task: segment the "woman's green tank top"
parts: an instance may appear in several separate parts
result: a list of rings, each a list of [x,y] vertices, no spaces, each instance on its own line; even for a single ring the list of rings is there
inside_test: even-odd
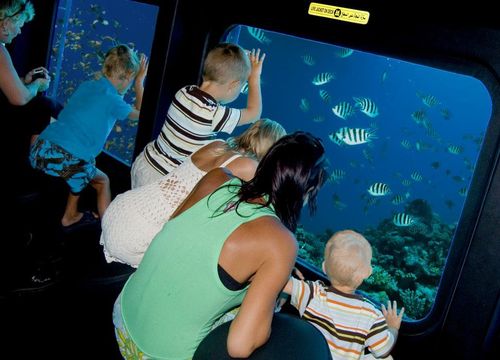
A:
[[[241,304],[247,288],[237,291],[228,290],[220,281],[217,269],[219,256],[224,243],[231,233],[242,224],[263,216],[275,216],[274,210],[247,203],[241,203],[236,211],[233,206],[241,181],[235,178],[227,182],[211,195],[204,198],[180,215],[167,222],[151,243],[138,269],[129,279],[125,285],[121,295],[122,312],[124,323],[131,337],[141,351],[147,355],[156,359],[188,359],[192,357],[198,345],[210,330],[213,323],[223,314],[232,308]]]

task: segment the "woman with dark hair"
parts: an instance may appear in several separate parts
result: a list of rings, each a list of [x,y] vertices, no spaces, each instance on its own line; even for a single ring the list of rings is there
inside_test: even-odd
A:
[[[297,254],[297,244],[294,234],[302,207],[307,202],[310,210],[314,211],[316,194],[325,180],[324,149],[319,139],[308,133],[296,132],[277,141],[259,163],[254,178],[246,182],[232,176],[227,170],[218,168],[209,172],[198,184],[151,243],[137,271],[129,278],[115,304],[114,317],[117,338],[123,357],[128,358],[139,355],[144,358],[167,359],[187,359],[192,357],[198,345],[210,330],[215,321],[232,308],[242,305],[231,325],[227,341],[228,354],[234,357],[246,357],[269,339],[275,301],[290,276]]]

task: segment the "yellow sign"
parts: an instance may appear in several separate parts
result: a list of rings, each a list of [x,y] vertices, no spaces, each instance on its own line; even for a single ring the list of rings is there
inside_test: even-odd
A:
[[[317,3],[310,3],[308,14],[310,15],[324,17],[337,20],[355,23],[360,24],[367,24],[369,19],[369,12],[359,10],[340,7],[336,6],[328,5]]]

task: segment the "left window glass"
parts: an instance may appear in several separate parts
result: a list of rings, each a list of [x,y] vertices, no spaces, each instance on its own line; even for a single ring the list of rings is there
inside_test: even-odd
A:
[[[60,0],[58,6],[50,54],[49,71],[52,77],[51,94],[64,104],[82,82],[100,76],[104,56],[109,49],[118,44],[126,44],[139,53],[143,53],[149,58],[152,45],[158,10],[157,6],[136,1],[97,0],[93,1],[79,0]],[[105,152],[128,165],[131,165],[138,122],[130,120],[117,121],[104,147]],[[132,88],[124,96],[127,103],[134,104],[135,94]]]

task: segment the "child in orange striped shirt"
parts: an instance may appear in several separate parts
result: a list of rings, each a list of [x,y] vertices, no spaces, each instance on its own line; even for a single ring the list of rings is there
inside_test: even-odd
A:
[[[371,275],[372,269],[371,265],[372,251],[371,247],[367,240],[360,234],[350,230],[344,230],[336,233],[330,238],[325,247],[323,270],[327,275],[331,283],[328,287],[320,281],[315,282],[300,280],[291,277],[286,286],[284,292],[291,295],[291,304],[297,308],[301,316],[315,326],[323,335],[326,339],[333,359],[360,359],[388,357],[395,343],[404,312],[403,307],[398,315],[396,302],[388,302],[387,308],[382,304],[382,311],[378,310],[372,303],[354,292],[362,282]],[[364,355],[366,347],[372,354]]]

